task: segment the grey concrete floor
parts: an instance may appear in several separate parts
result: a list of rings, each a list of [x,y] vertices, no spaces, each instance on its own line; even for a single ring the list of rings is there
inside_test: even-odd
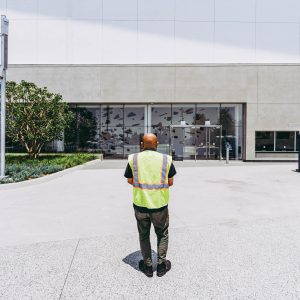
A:
[[[197,168],[193,162],[175,162],[178,173],[171,191],[170,212],[170,233],[169,258],[172,262],[172,269],[164,278],[147,278],[136,269],[140,256],[137,231],[131,201],[131,188],[123,177],[126,161],[96,161],[59,177],[49,176],[48,180],[20,185],[0,186],[0,299],[150,299],[154,298],[175,299],[300,299],[300,174],[292,171],[296,168],[296,163],[278,163],[274,164],[233,162],[228,165],[218,162],[197,162]],[[152,244],[155,252],[156,240],[152,231]]]

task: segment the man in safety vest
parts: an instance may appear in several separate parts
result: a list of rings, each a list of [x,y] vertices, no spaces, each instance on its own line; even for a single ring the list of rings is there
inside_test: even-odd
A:
[[[142,144],[143,151],[136,154],[129,155],[127,167],[124,175],[127,179],[128,183],[133,186],[133,203],[139,234],[140,246],[143,258],[139,263],[139,268],[147,277],[153,277],[150,237],[151,222],[153,224],[157,237],[157,276],[162,277],[171,267],[171,263],[166,257],[168,246],[168,238],[169,216],[168,210],[169,194],[169,187],[173,185],[173,176],[177,173],[170,156],[156,152],[157,148],[157,137],[153,134],[144,134]]]

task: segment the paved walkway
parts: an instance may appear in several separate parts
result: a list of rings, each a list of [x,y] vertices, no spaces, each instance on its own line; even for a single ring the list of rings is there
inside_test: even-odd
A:
[[[197,168],[193,162],[175,162],[178,174],[171,192],[170,215],[170,244],[169,257],[173,264],[172,270],[163,278],[148,278],[136,270],[140,256],[137,231],[131,204],[131,189],[122,178],[126,161],[97,161],[84,167],[58,177],[54,176],[45,181],[12,186],[0,186],[0,299],[185,299],[300,299],[300,174],[292,171],[297,164],[233,163],[227,166],[222,162],[197,162]],[[154,234],[152,243],[155,251]]]

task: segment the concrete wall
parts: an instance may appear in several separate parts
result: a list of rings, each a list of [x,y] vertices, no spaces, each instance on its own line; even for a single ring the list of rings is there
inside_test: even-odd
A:
[[[205,65],[89,65],[10,65],[8,72],[8,80],[19,81],[23,79],[34,82],[41,86],[47,86],[50,91],[61,93],[66,101],[72,103],[179,103],[190,102],[213,103],[246,103],[246,160],[255,160],[255,130],[287,131],[300,130],[300,65],[248,65],[244,64],[212,65]]]

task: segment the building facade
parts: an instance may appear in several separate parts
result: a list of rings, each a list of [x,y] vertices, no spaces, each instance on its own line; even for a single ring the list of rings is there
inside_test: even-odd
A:
[[[103,151],[106,157],[126,158],[128,154],[138,151],[141,134],[148,132],[156,133],[159,140],[159,151],[174,154],[179,158],[217,159],[224,156],[225,144],[230,143],[230,155],[231,159],[256,160],[288,160],[297,158],[297,133],[300,129],[300,2],[295,0],[166,0],[162,1],[154,0],[56,0],[52,1],[40,0],[0,0],[1,14],[5,14],[10,20],[8,79],[18,81],[23,79],[47,87],[51,91],[61,93],[76,115],[74,123],[64,134],[64,141],[54,143],[58,151]]]

